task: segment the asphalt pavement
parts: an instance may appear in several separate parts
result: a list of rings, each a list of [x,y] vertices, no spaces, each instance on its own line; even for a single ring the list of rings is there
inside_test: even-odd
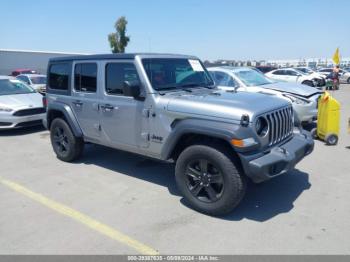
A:
[[[187,207],[176,189],[174,177],[174,166],[150,160],[131,154],[94,145],[88,145],[82,158],[77,163],[63,163],[56,158],[51,148],[48,131],[40,127],[27,129],[0,132],[0,254],[149,254],[153,253],[170,254],[350,254],[350,203],[350,134],[346,132],[350,113],[350,85],[342,85],[341,90],[332,93],[341,103],[341,132],[338,146],[327,146],[321,141],[316,141],[314,152],[300,163],[293,172],[259,185],[250,183],[245,199],[233,213],[223,218],[215,218],[198,213]]]

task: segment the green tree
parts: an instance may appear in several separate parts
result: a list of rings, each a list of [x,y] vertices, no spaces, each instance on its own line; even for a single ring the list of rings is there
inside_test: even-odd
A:
[[[108,35],[108,40],[113,54],[114,53],[124,53],[127,46],[130,40],[130,36],[126,36],[126,27],[128,22],[124,16],[121,16],[116,22],[114,26],[116,31],[115,33],[112,33]]]

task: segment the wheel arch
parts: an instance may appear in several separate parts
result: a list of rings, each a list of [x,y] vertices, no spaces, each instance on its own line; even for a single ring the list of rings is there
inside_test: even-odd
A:
[[[77,137],[83,137],[83,134],[78,122],[74,114],[69,106],[65,104],[58,103],[54,103],[49,105],[47,111],[47,128],[50,129],[51,124],[54,119],[59,117],[64,119],[68,124],[72,130],[73,134]]]
[[[176,160],[183,150],[189,146],[196,144],[203,144],[216,145],[224,149],[229,152],[232,152],[232,157],[239,159],[238,155],[234,148],[230,143],[232,139],[237,137],[239,132],[239,125],[228,123],[219,123],[215,121],[211,121],[192,119],[188,119],[186,120],[176,121],[173,125],[172,131],[165,142],[161,155],[162,159],[166,160],[171,159]]]

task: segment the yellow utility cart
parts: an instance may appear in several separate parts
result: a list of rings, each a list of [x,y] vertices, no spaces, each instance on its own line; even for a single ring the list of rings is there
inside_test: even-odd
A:
[[[311,131],[313,138],[319,138],[325,141],[327,145],[336,145],[338,142],[340,126],[340,103],[335,99],[326,91],[320,98],[318,102],[318,113],[317,128],[315,128]]]

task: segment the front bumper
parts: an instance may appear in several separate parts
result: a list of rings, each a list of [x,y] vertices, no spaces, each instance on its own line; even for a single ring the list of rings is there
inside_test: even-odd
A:
[[[46,117],[46,113],[42,113],[42,114],[31,115],[27,116],[20,116],[6,115],[4,114],[0,115],[0,130],[3,129],[9,129],[25,127],[40,125],[42,124],[43,119],[47,118]]]
[[[300,131],[300,133],[295,133],[292,139],[285,143],[274,147],[268,151],[251,155],[240,153],[239,155],[246,175],[252,179],[254,183],[259,183],[268,180],[272,178],[286,173],[294,168],[296,164],[313,151],[314,145],[314,141],[309,133],[305,131]]]
[[[308,123],[317,120],[318,108],[318,101],[321,94],[322,93],[318,93],[318,94],[311,96],[313,97],[308,97],[309,103],[305,105],[304,104],[300,104],[292,103],[293,109],[298,119],[301,123]]]
[[[302,123],[306,123],[311,122],[317,119],[318,109],[317,110],[317,105],[316,101],[311,103],[307,105],[294,105],[293,103],[293,108],[297,116],[299,121]]]

